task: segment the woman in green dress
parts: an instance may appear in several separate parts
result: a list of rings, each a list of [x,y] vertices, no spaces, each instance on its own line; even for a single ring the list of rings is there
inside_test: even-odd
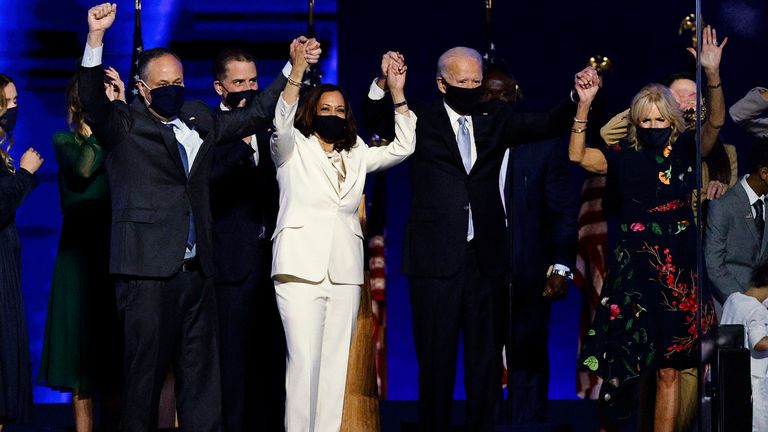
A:
[[[93,430],[93,394],[99,392],[102,397],[102,426],[110,430],[117,428],[106,426],[117,415],[108,415],[108,408],[114,408],[120,380],[121,339],[114,299],[114,293],[108,272],[110,228],[110,203],[107,177],[103,163],[104,153],[84,121],[77,93],[77,80],[72,79],[67,89],[67,104],[70,132],[58,132],[53,137],[53,144],[59,169],[58,180],[63,221],[50,296],[39,379],[39,383],[60,391],[71,392],[76,431],[89,432]],[[111,100],[123,100],[124,88],[118,74],[111,67],[107,72],[106,91]]]

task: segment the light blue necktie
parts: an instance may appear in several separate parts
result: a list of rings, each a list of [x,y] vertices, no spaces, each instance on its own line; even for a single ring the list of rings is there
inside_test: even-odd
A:
[[[188,235],[186,245],[187,251],[192,251],[196,242],[196,237],[194,219],[191,206],[190,205],[189,216]],[[188,156],[185,147],[176,139],[181,161],[188,178],[190,170]],[[171,128],[175,132],[175,127],[179,127],[172,123],[168,123],[167,126]]]
[[[471,154],[471,140],[469,128],[467,123],[468,121],[466,117],[463,116],[458,118],[459,126],[457,136],[457,141],[463,164],[466,172],[469,173],[472,167]],[[468,220],[467,241],[473,240],[474,232],[471,206],[468,209]]]

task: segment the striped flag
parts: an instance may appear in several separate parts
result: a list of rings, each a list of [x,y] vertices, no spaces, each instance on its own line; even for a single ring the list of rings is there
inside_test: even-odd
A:
[[[140,55],[143,51],[143,43],[141,21],[141,0],[135,0],[135,20],[133,40],[133,45],[131,61],[131,66],[128,83],[127,84],[130,91],[126,91],[126,100],[129,104],[138,94],[137,83],[140,79],[138,71],[138,60]]]
[[[370,196],[367,226],[368,244],[368,254],[372,307],[374,326],[374,340],[376,351],[375,357],[378,389],[378,393],[381,400],[386,399],[387,393],[386,331],[386,257],[385,253],[386,235],[385,231],[387,202],[386,175],[383,171],[375,174],[373,186]],[[368,143],[372,146],[386,146],[388,142],[375,136]]]
[[[574,275],[574,283],[580,290],[583,298],[582,305],[578,348],[580,357],[581,347],[591,324],[600,296],[606,271],[607,221],[603,206],[603,195],[607,178],[603,175],[589,174],[584,182],[581,195],[582,203],[579,214],[579,244]],[[580,366],[577,371],[577,395],[583,399],[597,399],[600,387],[600,380],[597,376]]]

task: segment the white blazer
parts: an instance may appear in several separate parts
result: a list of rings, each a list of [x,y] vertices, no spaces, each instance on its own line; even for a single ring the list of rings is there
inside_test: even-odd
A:
[[[279,188],[279,211],[273,241],[272,278],[287,275],[313,282],[321,282],[327,275],[331,282],[338,284],[363,285],[363,236],[358,214],[367,172],[382,170],[400,163],[415,151],[416,115],[412,112],[407,115],[395,113],[396,139],[387,146],[369,148],[358,135],[355,147],[341,153],[347,174],[339,192],[338,175],[314,134],[306,137],[293,126],[298,103],[289,106],[280,95],[275,114],[275,130],[270,143],[272,158],[276,165]]]

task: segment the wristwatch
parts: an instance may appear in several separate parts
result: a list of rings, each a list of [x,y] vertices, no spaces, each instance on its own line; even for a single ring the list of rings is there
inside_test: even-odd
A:
[[[548,269],[546,275],[548,277],[553,274],[556,274],[561,276],[569,280],[573,280],[574,277],[573,272],[554,268],[554,265],[550,265]]]

